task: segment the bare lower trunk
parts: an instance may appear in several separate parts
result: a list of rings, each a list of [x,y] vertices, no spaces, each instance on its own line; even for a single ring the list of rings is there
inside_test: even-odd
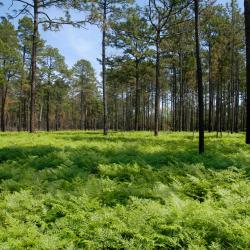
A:
[[[158,136],[159,126],[159,119],[160,101],[160,83],[159,79],[160,71],[160,49],[159,35],[156,42],[156,78],[155,96],[155,110],[154,127],[154,135],[157,136]]]
[[[4,85],[3,84],[2,89],[1,93],[2,91],[1,106],[1,131],[4,132],[5,132],[6,128],[5,113],[6,100],[7,96],[7,92],[8,90],[6,86]]]
[[[139,63],[138,59],[135,60],[136,66],[136,89],[135,106],[135,119],[134,130],[136,130],[136,132],[139,128],[139,123],[140,107],[140,94],[139,77]]]
[[[104,135],[107,135],[108,133],[108,115],[107,102],[106,83],[106,27],[107,9],[107,4],[106,0],[104,1],[103,18],[103,25],[102,30],[103,28],[102,35],[102,74],[103,92],[103,131]]]
[[[49,121],[50,113],[50,91],[48,88],[47,93],[47,103],[46,118],[46,127],[47,131],[50,131],[50,119]]]

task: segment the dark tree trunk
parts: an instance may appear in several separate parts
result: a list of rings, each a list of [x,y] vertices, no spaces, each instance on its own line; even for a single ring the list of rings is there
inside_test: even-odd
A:
[[[6,84],[3,84],[1,89],[2,89],[1,93],[2,91],[1,106],[1,131],[4,132],[5,132],[6,128],[5,113],[6,100],[7,96],[7,90],[8,92],[7,86],[4,85]]]
[[[115,90],[114,102],[115,114],[115,129],[117,132],[119,128],[118,113],[119,110],[118,105],[118,94],[117,85],[116,82],[114,86]]]
[[[179,110],[179,131],[182,131],[183,129],[183,111],[184,103],[183,105],[184,94],[183,77],[183,57],[182,52],[179,52],[179,79],[180,89],[180,93]]]
[[[27,101],[26,97],[22,98],[24,99],[23,102],[23,125],[22,123],[23,129],[24,131],[28,131],[28,127],[27,123],[28,125],[27,119],[28,115],[27,114]]]
[[[140,91],[139,74],[139,61],[136,57],[135,64],[136,64],[135,67],[136,73],[135,71],[136,85],[136,89],[135,106],[135,119],[134,130],[139,130],[139,124],[140,108]]]
[[[223,106],[222,99],[222,87],[223,81],[222,77],[223,71],[222,64],[223,63],[219,62],[219,68],[218,75],[216,95],[216,124],[217,138],[219,134],[222,130],[222,125],[223,127],[222,120],[222,110]]]
[[[31,77],[30,96],[30,131],[31,133],[35,131],[35,98],[36,78],[36,68],[37,52],[37,48],[38,28],[38,0],[34,0],[34,18],[33,29],[32,48],[31,68]]]
[[[176,69],[174,65],[173,72],[173,127],[174,131],[177,131],[177,80]]]
[[[246,143],[249,144],[250,144],[250,0],[244,0],[245,14],[245,28],[246,46],[246,63],[247,81],[247,99],[246,110],[247,108],[246,115],[247,113],[246,122]]]
[[[154,127],[154,135],[157,136],[158,136],[159,124],[159,118],[160,100],[160,79],[159,81],[160,73],[160,35],[158,31],[156,42],[156,66],[155,71],[156,75],[155,82],[156,80],[155,91],[155,110]]]
[[[47,104],[46,107],[47,107],[46,114],[46,129],[49,133],[50,129],[50,122],[49,118],[50,114],[50,94],[49,85],[47,91],[47,96],[46,100]]]
[[[239,65],[237,62],[237,68],[236,66],[237,72],[237,76],[235,90],[235,108],[234,117],[235,115],[234,120],[234,130],[237,134],[238,130],[238,124],[239,108],[239,87],[240,83],[239,74]]]
[[[126,122],[126,108],[125,104],[126,98],[124,101],[124,92],[122,89],[122,130],[125,130]]]
[[[107,9],[107,1],[105,0],[103,6],[103,18],[102,37],[102,74],[103,100],[103,131],[104,135],[107,135],[108,133],[108,113],[107,102],[106,83],[106,33]]]
[[[195,30],[196,50],[196,55],[197,71],[197,75],[198,95],[198,99],[199,119],[199,152],[200,154],[204,152],[204,112],[203,93],[202,73],[202,69],[200,55],[200,51],[199,26],[199,0],[195,0]]]
[[[209,64],[209,107],[208,124],[208,131],[211,132],[213,128],[212,121],[213,123],[213,104],[214,94],[214,90],[212,80],[212,69],[211,60],[212,50],[210,42],[209,45],[209,60],[208,58]]]
[[[83,93],[83,89],[81,89],[80,96],[80,130],[83,130],[84,128],[84,106],[83,102],[84,104],[84,99],[83,95],[84,95]]]

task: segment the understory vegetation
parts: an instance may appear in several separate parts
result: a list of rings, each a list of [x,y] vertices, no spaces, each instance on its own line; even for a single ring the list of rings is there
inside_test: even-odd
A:
[[[223,134],[222,138],[217,138],[215,133],[206,134],[206,153],[198,156],[197,149],[198,134],[163,132],[156,138],[149,132],[112,132],[104,138],[101,132],[41,132],[34,134],[16,132],[1,134],[0,149],[0,249],[153,249],[250,249],[250,147],[244,144],[244,134]]]

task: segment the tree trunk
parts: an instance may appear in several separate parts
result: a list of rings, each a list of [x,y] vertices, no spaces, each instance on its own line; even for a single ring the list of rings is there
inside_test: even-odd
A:
[[[200,51],[199,26],[199,0],[195,0],[195,30],[196,50],[196,56],[197,72],[197,76],[198,94],[198,98],[199,118],[199,152],[200,154],[204,152],[204,112],[203,93],[202,73],[202,68],[200,56]]]
[[[38,125],[38,129],[41,130],[42,121],[43,107],[43,100],[42,100],[40,108],[40,111]]]
[[[135,74],[136,82],[136,89],[135,106],[135,119],[134,130],[136,130],[136,132],[139,128],[139,123],[140,107],[140,93],[139,76],[139,61],[136,57],[135,63],[136,69],[134,70],[136,70]]]
[[[155,71],[156,75],[155,77],[156,82],[155,91],[155,111],[154,128],[154,135],[157,136],[158,136],[159,124],[159,118],[160,100],[160,83],[159,79],[160,75],[160,36],[159,31],[157,35],[156,46],[156,67]]]
[[[83,89],[82,89],[81,88],[80,95],[80,130],[83,130],[84,128],[84,110],[83,101],[84,103],[83,98],[84,100],[83,93]],[[83,88],[83,85],[82,87]]]
[[[107,12],[107,2],[106,0],[104,1],[103,10],[103,18],[102,37],[102,72],[103,98],[103,131],[104,135],[107,135],[108,133],[108,113],[107,102],[106,83],[106,30]]]
[[[37,48],[38,28],[38,0],[34,0],[34,18],[33,29],[32,48],[31,68],[31,77],[30,96],[30,131],[31,133],[35,131],[35,98],[36,78],[36,70],[37,52]]]
[[[174,131],[177,131],[177,77],[176,68],[174,65],[173,72],[173,127]]]
[[[5,109],[7,94],[7,90],[8,92],[7,85],[6,87],[4,83],[2,86],[2,92],[1,90],[2,94],[1,107],[1,131],[4,132],[5,132],[6,128],[5,119]]]
[[[237,68],[236,66],[237,76],[235,90],[235,102],[234,100],[235,104],[234,121],[234,130],[237,134],[238,130],[238,123],[239,107],[239,88],[240,84],[239,69],[239,64],[237,61]]]
[[[246,122],[246,143],[249,144],[250,144],[250,0],[244,0],[245,13],[245,28],[246,46],[246,64],[247,82],[247,99],[246,110],[247,108],[246,115],[247,113]]]
[[[180,94],[179,111],[179,131],[182,131],[183,129],[183,109],[184,105],[183,102],[184,94],[183,77],[183,58],[181,50],[179,53],[179,78],[180,90]]]
[[[212,121],[213,123],[213,104],[214,94],[214,90],[212,80],[212,70],[211,59],[212,51],[211,44],[209,41],[209,108],[208,125],[208,131],[211,132],[213,128]]]
[[[47,97],[46,99],[47,103],[46,108],[47,106],[46,115],[46,129],[48,133],[50,130],[50,123],[49,119],[50,111],[50,92],[49,87],[48,85],[47,93]]]

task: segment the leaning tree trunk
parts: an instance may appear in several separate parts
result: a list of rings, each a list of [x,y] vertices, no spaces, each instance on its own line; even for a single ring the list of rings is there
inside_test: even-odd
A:
[[[33,31],[32,46],[31,71],[31,77],[30,96],[30,131],[31,133],[35,131],[35,99],[36,71],[37,50],[37,46],[38,28],[38,0],[34,0],[34,16]]]
[[[247,107],[246,128],[246,143],[249,144],[250,144],[250,0],[246,0],[244,1],[245,13],[245,28],[246,46],[246,63],[247,81],[247,102],[246,109]]]
[[[204,152],[204,112],[203,93],[202,74],[202,69],[200,55],[200,48],[199,29],[199,0],[194,0],[195,6],[195,31],[196,51],[196,55],[197,73],[197,77],[198,93],[199,121],[199,152],[200,154]]]

